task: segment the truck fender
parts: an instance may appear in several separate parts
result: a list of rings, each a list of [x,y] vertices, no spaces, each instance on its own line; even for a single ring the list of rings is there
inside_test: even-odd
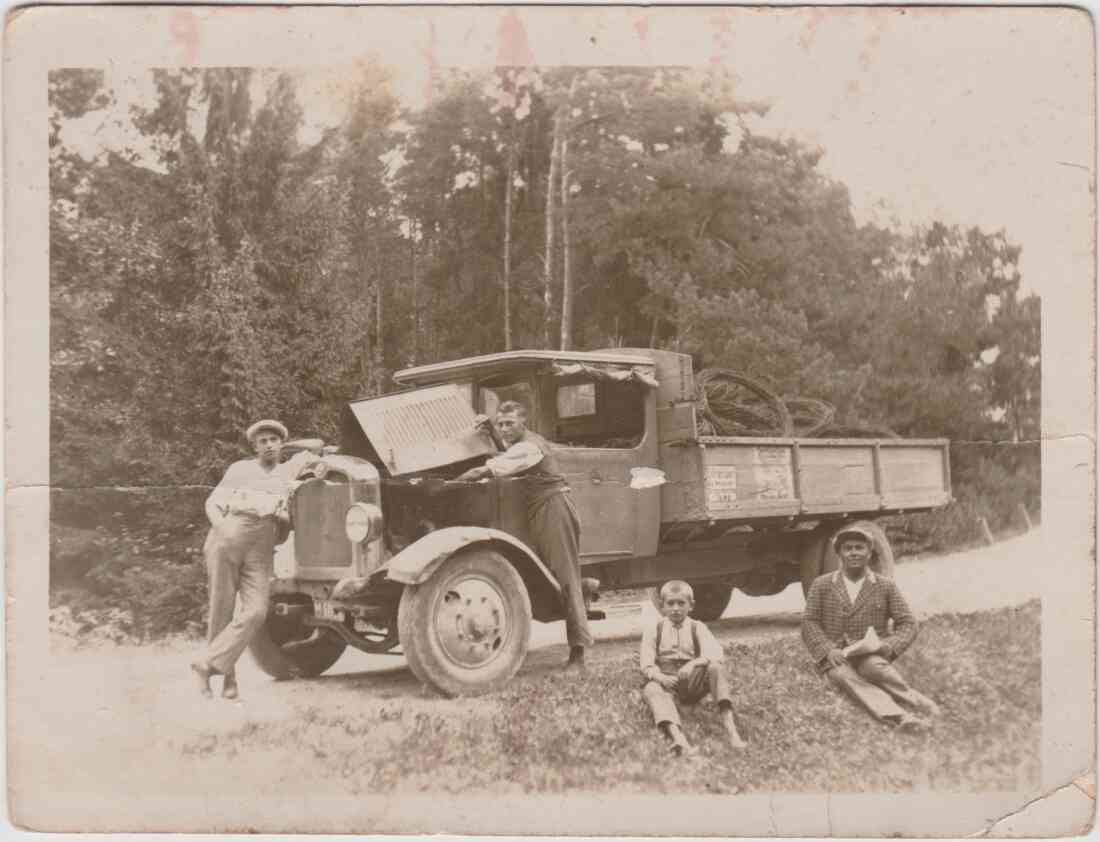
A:
[[[407,585],[416,585],[428,580],[445,561],[459,551],[475,545],[483,545],[500,553],[515,567],[527,586],[534,618],[541,621],[560,619],[563,615],[561,604],[560,585],[534,551],[523,542],[503,531],[485,527],[446,527],[428,533],[390,558],[378,572],[384,572],[387,579]]]

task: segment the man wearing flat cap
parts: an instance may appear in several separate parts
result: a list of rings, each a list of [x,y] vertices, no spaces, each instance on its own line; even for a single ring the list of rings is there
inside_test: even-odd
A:
[[[901,706],[899,702],[931,717],[938,713],[938,706],[907,683],[893,663],[913,641],[917,633],[917,624],[897,585],[890,579],[869,569],[874,553],[874,536],[868,528],[856,524],[843,528],[832,541],[840,560],[840,569],[820,576],[813,583],[809,592],[801,628],[803,639],[818,669],[831,683],[861,704],[877,719],[904,731],[923,730],[928,723]]]
[[[211,526],[203,549],[208,573],[209,597],[208,643],[204,653],[191,664],[202,696],[211,698],[210,679],[212,675],[224,675],[222,695],[230,700],[239,696],[234,664],[264,623],[267,615],[275,546],[281,523],[288,521],[287,498],[291,482],[305,466],[316,460],[316,456],[304,449],[280,465],[280,456],[288,431],[279,421],[267,419],[251,425],[245,434],[257,457],[234,462],[205,502],[205,510]],[[234,605],[239,595],[240,609],[234,618]]]

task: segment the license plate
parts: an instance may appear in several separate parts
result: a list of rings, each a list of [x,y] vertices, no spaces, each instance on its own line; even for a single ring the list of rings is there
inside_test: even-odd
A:
[[[315,615],[327,619],[342,620],[342,612],[336,609],[331,602],[330,601],[315,601]]]

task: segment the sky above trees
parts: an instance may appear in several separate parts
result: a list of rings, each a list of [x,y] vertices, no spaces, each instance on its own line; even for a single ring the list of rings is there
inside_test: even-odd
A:
[[[664,19],[636,9],[627,25],[621,16],[528,9],[489,15],[456,10],[429,18],[410,15],[386,19],[387,42],[373,42],[363,51],[391,72],[392,91],[402,106],[416,109],[426,105],[432,69],[514,62],[616,64],[631,65],[719,62],[733,73],[739,99],[767,101],[769,112],[749,124],[760,133],[790,137],[824,149],[820,170],[847,185],[857,220],[897,225],[926,224],[934,220],[1006,231],[1023,248],[1020,261],[1026,291],[1088,277],[1092,257],[1080,245],[1088,242],[1091,108],[1087,90],[1089,28],[1077,25],[1075,13],[1047,14],[1034,10],[724,10],[680,19],[672,32]],[[295,70],[303,113],[303,142],[343,120],[358,58],[341,51],[327,56],[326,64]],[[105,146],[142,143],[127,127],[129,107],[152,96],[150,77],[118,63],[108,75],[119,102],[110,112],[90,115],[70,139],[87,154]],[[592,32],[585,45],[562,35],[570,27]]]

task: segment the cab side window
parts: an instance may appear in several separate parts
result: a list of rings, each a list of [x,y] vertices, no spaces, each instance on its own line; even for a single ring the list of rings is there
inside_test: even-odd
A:
[[[558,386],[556,396],[557,415],[559,419],[568,420],[597,415],[595,383],[578,383]]]
[[[552,437],[554,443],[575,447],[633,449],[639,445],[644,435],[644,392],[634,384],[609,381],[582,381],[556,385],[555,400],[556,415]]]
[[[534,413],[533,388],[525,381],[499,384],[495,383],[481,383],[479,390],[477,411],[492,418],[496,415],[499,405],[507,401],[515,401],[527,408],[529,419]]]

